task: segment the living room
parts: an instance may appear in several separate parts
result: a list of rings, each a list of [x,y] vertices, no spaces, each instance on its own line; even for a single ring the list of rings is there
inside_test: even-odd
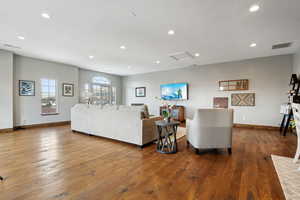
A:
[[[33,1],[19,2],[12,0],[4,2],[0,9],[0,93],[0,199],[205,199],[300,199],[299,181],[300,173],[300,141],[298,135],[298,114],[300,78],[300,1],[228,1],[224,2],[210,1],[143,1],[109,2],[92,0],[85,4],[79,1]]]

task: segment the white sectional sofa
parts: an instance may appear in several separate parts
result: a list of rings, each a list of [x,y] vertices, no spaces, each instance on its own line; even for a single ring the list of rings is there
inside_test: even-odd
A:
[[[117,140],[142,146],[149,143],[154,141],[156,138],[156,130],[154,122],[161,119],[160,117],[152,117],[148,119],[141,119],[142,107],[122,106],[110,105],[104,106],[81,104],[76,104],[71,110],[71,128],[72,130],[92,135],[104,137]]]

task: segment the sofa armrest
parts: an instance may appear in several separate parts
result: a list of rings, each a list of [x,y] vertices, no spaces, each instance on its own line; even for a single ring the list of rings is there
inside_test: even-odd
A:
[[[142,119],[143,132],[142,135],[142,143],[143,145],[149,143],[157,139],[156,130],[155,121],[163,120],[162,119],[162,117],[159,117],[155,116],[147,119]]]

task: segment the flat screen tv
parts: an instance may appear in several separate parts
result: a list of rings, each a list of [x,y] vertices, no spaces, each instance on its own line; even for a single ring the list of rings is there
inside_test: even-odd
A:
[[[161,92],[161,99],[166,100],[187,100],[188,98],[188,84],[186,83],[175,83],[171,84],[164,84],[160,86]]]

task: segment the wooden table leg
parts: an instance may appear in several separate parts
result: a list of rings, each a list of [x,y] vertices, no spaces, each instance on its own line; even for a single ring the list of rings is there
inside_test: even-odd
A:
[[[173,129],[174,139],[173,143],[175,146],[175,152],[179,151],[178,150],[177,145],[177,130],[178,126],[176,124],[174,127],[173,125]]]
[[[287,115],[285,114],[284,113],[283,117],[280,127],[280,136],[284,127]]]
[[[286,134],[288,130],[290,123],[291,118],[293,114],[292,110],[291,110],[287,118],[287,119],[284,129],[283,136],[286,136]]]
[[[157,127],[157,135],[158,133],[157,138],[157,151],[161,151],[162,150],[162,146],[163,142],[161,134],[162,134],[162,128],[158,126]]]
[[[157,121],[156,123],[157,131],[157,135],[158,139],[157,144],[157,151],[161,153],[171,154],[177,152],[177,140],[176,136],[177,128],[179,124],[179,122],[171,122],[161,121]]]

